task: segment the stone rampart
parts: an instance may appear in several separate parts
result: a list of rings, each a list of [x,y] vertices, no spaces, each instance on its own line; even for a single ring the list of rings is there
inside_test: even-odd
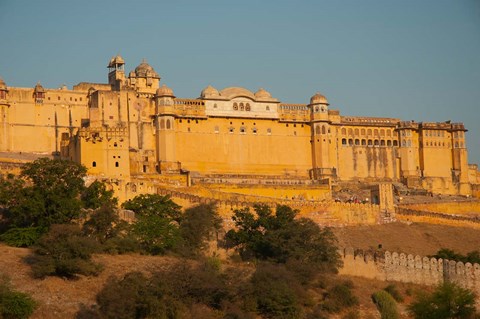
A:
[[[480,217],[475,215],[463,215],[447,213],[435,212],[421,210],[404,207],[397,207],[396,212],[396,218],[399,220],[414,222],[419,222],[437,224],[442,224],[451,226],[455,226],[476,228],[480,228]]]
[[[475,264],[459,262],[434,258],[424,257],[417,255],[385,251],[386,252],[366,253],[349,248],[341,249],[340,253],[343,259],[344,265],[339,274],[351,275],[386,281],[395,281],[425,285],[434,286],[447,281],[453,282],[463,287],[471,290],[480,296],[480,265],[476,263]]]
[[[295,209],[299,209],[299,216],[309,218],[322,225],[335,226],[366,224],[374,224],[382,222],[381,213],[380,209],[378,205],[354,203],[344,203],[331,201],[319,201],[297,200],[284,199],[274,200],[268,197],[252,196],[248,196],[242,195],[238,196],[226,193],[221,196],[216,192],[213,197],[207,197],[195,194],[188,193],[176,190],[159,188],[157,191],[159,195],[168,195],[185,207],[185,203],[196,204],[207,203],[211,203],[215,204],[227,227],[232,223],[230,218],[234,210],[246,207],[251,207],[259,202],[273,208],[277,205],[287,205]]]

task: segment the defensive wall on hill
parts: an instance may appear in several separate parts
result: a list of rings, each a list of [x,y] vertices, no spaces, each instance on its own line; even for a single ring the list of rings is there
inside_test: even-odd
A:
[[[401,221],[418,222],[437,224],[442,224],[451,226],[455,226],[475,228],[480,228],[480,202],[476,201],[460,201],[458,202],[428,203],[403,205],[396,208],[396,218]]]
[[[334,226],[379,223],[385,221],[378,205],[336,202],[332,201],[317,201],[282,199],[273,201],[271,197],[249,196],[223,193],[220,198],[212,197],[204,197],[199,195],[168,189],[158,189],[158,194],[171,196],[176,202],[183,206],[187,207],[193,204],[211,203],[216,205],[220,215],[224,217],[224,221],[227,228],[232,223],[230,218],[234,210],[246,207],[251,207],[258,202],[269,206],[273,208],[277,205],[286,205],[299,210],[299,215],[303,217],[307,217],[323,225],[336,225]]]
[[[461,286],[470,289],[480,296],[480,265],[476,263],[475,264],[459,262],[434,258],[424,257],[416,255],[387,251],[374,253],[365,253],[362,251],[356,251],[352,248],[344,248],[340,252],[344,265],[340,270],[340,274],[356,276],[385,281],[394,281],[432,286],[437,285],[446,281],[457,283]]]

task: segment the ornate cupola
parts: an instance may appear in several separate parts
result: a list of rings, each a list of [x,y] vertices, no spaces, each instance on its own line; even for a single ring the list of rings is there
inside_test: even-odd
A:
[[[46,92],[42,85],[41,85],[39,81],[35,86],[33,96],[36,104],[43,104],[43,99],[44,101]]]
[[[311,97],[309,105],[311,109],[312,119],[314,121],[328,120],[328,106],[329,104],[327,98],[323,95],[317,92],[316,94]]]

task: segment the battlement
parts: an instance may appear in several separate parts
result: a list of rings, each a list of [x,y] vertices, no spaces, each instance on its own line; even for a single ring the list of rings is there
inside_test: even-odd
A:
[[[307,105],[303,104],[280,104],[278,110],[279,117],[280,121],[304,122],[308,122],[310,117],[310,110]]]
[[[193,99],[174,99],[174,110],[176,115],[182,117],[191,117],[206,118],[205,106],[205,102],[201,100]]]
[[[454,282],[465,288],[474,290],[477,294],[480,290],[480,265],[451,260],[429,257],[410,254],[386,251],[365,252],[351,248],[346,248],[339,251],[344,263],[344,267],[340,270],[340,274],[359,276],[385,281],[396,281],[434,286],[446,281]]]

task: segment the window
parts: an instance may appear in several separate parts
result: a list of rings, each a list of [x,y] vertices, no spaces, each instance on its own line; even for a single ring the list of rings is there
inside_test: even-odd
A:
[[[385,146],[386,145],[385,140],[381,140],[380,143],[381,146]]]
[[[245,134],[246,132],[246,128],[242,126],[241,128],[240,126],[240,132],[241,134]]]
[[[353,144],[353,139],[349,139],[348,142],[348,143],[351,147]]]
[[[119,167],[119,162],[115,162],[115,167]]]
[[[146,173],[147,171],[147,166],[145,165],[143,165],[143,173]]]
[[[374,140],[374,144],[375,146],[379,146],[379,140]]]
[[[96,165],[96,161],[93,161],[92,163],[92,167],[96,167],[97,163]]]
[[[393,146],[396,146],[394,147],[398,146],[398,141],[396,140],[393,141]]]
[[[342,128],[341,133],[342,135],[346,135],[346,129],[344,128]]]
[[[322,134],[326,134],[326,130],[325,126],[322,126]]]
[[[248,104],[250,103],[246,103],[246,111],[250,111],[251,109],[250,105]]]
[[[164,129],[165,127],[165,123],[164,119],[161,119],[160,122],[160,129]]]
[[[215,126],[214,131],[215,133],[219,133],[219,126]]]
[[[368,142],[368,146],[372,146],[373,144],[371,139],[369,139]]]
[[[268,112],[270,109],[270,108],[267,104],[266,109]]]
[[[118,146],[117,142],[114,142],[114,147],[117,147]]]
[[[357,137],[359,134],[359,130],[357,127],[354,131],[354,133]]]
[[[238,110],[238,104],[236,103],[233,104],[233,109],[236,110]]]
[[[229,128],[229,133],[233,133],[234,132],[234,128],[232,127]]]
[[[366,146],[366,140],[364,139],[361,140],[361,145],[364,146]]]
[[[170,119],[167,119],[166,122],[166,129],[170,129],[171,127]]]
[[[257,134],[257,129],[255,126],[252,130],[253,134]]]
[[[355,145],[360,145],[360,140],[359,139],[355,139]]]
[[[387,140],[387,146],[392,146],[392,141],[391,140]],[[388,130],[387,132],[389,132]]]
[[[316,134],[319,135],[320,133],[320,127],[318,124],[315,129]]]
[[[361,135],[365,135],[366,131],[366,130],[362,128],[361,131]]]
[[[370,129],[367,130],[367,135],[371,135],[372,134],[372,130]]]
[[[271,135],[272,132],[270,127],[269,129],[268,127],[267,131],[267,135]]]
[[[342,145],[347,145],[347,140],[348,139],[344,138],[342,140]]]

